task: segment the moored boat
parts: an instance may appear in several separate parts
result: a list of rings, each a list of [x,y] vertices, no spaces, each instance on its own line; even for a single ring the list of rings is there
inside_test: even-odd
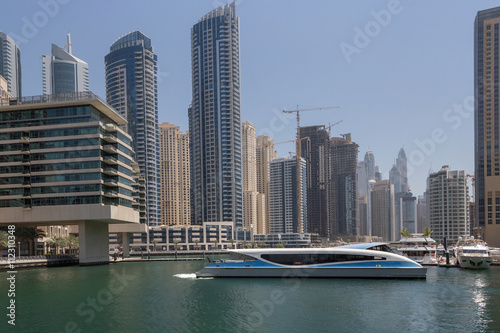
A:
[[[196,273],[197,277],[278,277],[329,278],[390,278],[425,279],[427,269],[414,261],[386,250],[391,250],[383,243],[366,243],[328,248],[299,248],[247,249],[229,250],[230,259],[213,262]]]
[[[423,265],[437,265],[438,263],[437,257],[438,245],[435,240],[429,237],[426,237],[421,234],[415,234],[410,237],[403,237],[400,241],[397,249],[402,255],[407,257]]]
[[[492,256],[486,243],[478,239],[474,239],[474,237],[467,237],[463,240],[460,236],[455,248],[455,254],[459,267],[463,268],[474,269],[489,269],[492,262]]]

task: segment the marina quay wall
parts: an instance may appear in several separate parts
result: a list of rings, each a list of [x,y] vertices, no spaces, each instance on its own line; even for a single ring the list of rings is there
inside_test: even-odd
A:
[[[91,92],[23,97],[0,102],[0,225],[14,225],[21,227],[77,225],[80,243],[79,249],[80,265],[109,263],[108,243],[110,224],[139,224],[141,204],[135,199],[140,197],[134,188],[138,167],[134,159],[131,136],[121,129],[128,123],[102,100]]]

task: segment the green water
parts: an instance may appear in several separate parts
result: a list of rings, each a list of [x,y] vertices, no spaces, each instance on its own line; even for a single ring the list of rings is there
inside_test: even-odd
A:
[[[429,267],[427,280],[302,279],[196,279],[191,275],[207,263],[199,262],[134,262],[88,267],[68,267],[19,270],[16,275],[16,326],[7,324],[8,289],[7,272],[0,273],[0,291],[1,313],[0,332],[392,332],[500,332],[500,266],[482,271],[471,271],[462,269]]]

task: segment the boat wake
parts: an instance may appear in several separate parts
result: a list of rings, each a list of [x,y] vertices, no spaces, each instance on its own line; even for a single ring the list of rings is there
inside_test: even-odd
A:
[[[197,278],[195,273],[181,273],[183,274],[178,274],[172,275],[175,277],[185,279],[213,279],[213,277],[205,278]]]

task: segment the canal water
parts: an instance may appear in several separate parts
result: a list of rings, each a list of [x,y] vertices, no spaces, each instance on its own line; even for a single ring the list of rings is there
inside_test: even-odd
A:
[[[208,263],[202,261],[180,262],[125,262],[103,266],[43,268],[16,271],[15,297],[8,297],[9,285],[6,272],[0,272],[1,332],[257,332],[500,332],[500,266],[482,271],[472,271],[463,269],[429,267],[427,280],[308,279],[196,279],[193,273]],[[15,299],[15,327],[7,324],[9,299]]]

